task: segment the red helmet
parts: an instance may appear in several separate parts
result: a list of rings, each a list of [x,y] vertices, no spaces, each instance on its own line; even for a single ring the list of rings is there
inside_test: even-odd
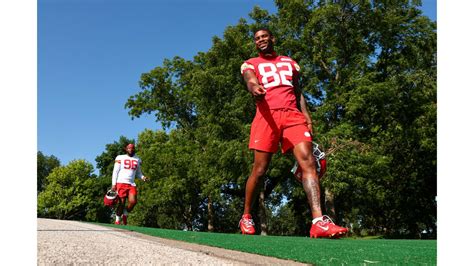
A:
[[[109,190],[104,197],[104,205],[107,206],[112,207],[117,203],[118,199],[118,194],[117,192],[113,190]]]
[[[319,149],[319,145],[315,142],[313,142],[313,156],[315,160],[316,164],[316,170],[319,178],[323,177],[325,173],[327,168],[326,164],[325,153]],[[302,170],[300,166],[299,166],[297,162],[295,162],[294,166],[291,170],[297,180],[301,182],[302,178]]]
[[[317,172],[319,177],[322,178],[324,175],[326,171],[326,163],[327,163],[325,158],[324,158],[317,160],[318,165],[317,166]]]

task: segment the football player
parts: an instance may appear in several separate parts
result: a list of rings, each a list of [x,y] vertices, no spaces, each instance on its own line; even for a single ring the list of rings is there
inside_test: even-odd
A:
[[[247,89],[255,99],[257,107],[257,111],[251,126],[249,148],[254,151],[254,162],[252,171],[246,183],[244,213],[239,223],[242,234],[255,234],[254,224],[250,212],[254,200],[258,184],[267,170],[273,154],[277,152],[280,144],[282,153],[292,152],[302,171],[301,181],[309,203],[312,215],[312,226],[310,230],[310,237],[315,238],[320,237],[337,238],[347,233],[347,229],[334,224],[330,218],[322,213],[320,199],[320,186],[312,151],[312,120],[304,97],[298,85],[300,66],[291,57],[278,55],[274,50],[275,38],[270,30],[265,28],[261,28],[254,32],[254,42],[260,56],[244,61],[241,67],[241,73],[245,82]]]
[[[127,223],[128,213],[132,211],[137,202],[137,191],[135,181],[135,177],[142,179],[142,180],[147,182],[148,178],[142,174],[141,167],[141,161],[135,154],[135,148],[134,144],[128,144],[125,149],[126,150],[126,154],[116,156],[112,177],[112,190],[117,191],[119,200],[118,201],[116,212],[116,217],[115,224],[120,224],[121,220],[125,226]],[[128,199],[128,204],[125,208],[125,204]]]

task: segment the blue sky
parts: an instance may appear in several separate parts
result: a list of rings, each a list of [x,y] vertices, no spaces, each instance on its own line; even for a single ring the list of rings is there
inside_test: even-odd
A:
[[[253,6],[257,5],[275,14],[276,9],[272,1],[232,0],[228,1],[210,0],[197,1],[185,0],[145,1],[79,0],[62,1],[58,0],[39,0],[37,4],[38,63],[37,68],[38,83],[37,98],[37,149],[45,154],[57,156],[64,165],[75,159],[84,159],[95,165],[95,158],[105,150],[105,145],[117,141],[121,135],[136,140],[139,133],[145,129],[157,130],[162,129],[151,114],[132,120],[124,106],[126,99],[140,91],[138,84],[141,74],[161,65],[164,59],[178,56],[191,60],[199,51],[206,52],[211,46],[212,36],[221,36],[227,26],[235,25],[240,18],[247,18]],[[432,19],[436,20],[436,0],[424,1],[423,12]]]

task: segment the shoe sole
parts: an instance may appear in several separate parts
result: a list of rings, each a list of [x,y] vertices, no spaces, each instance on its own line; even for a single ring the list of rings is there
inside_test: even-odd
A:
[[[255,233],[256,232],[251,233],[247,232],[243,229],[242,228],[241,226],[240,228],[242,235],[254,235]]]
[[[338,239],[340,238],[346,234],[348,232],[337,232],[339,233],[335,233],[325,237],[319,237],[322,238]],[[310,235],[310,238],[318,238],[318,236],[313,234],[314,235]]]

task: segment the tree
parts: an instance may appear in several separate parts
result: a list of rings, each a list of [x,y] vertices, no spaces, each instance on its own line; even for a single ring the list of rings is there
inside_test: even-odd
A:
[[[38,217],[74,220],[103,221],[110,219],[110,213],[108,217],[102,202],[105,189],[104,188],[105,183],[103,179],[98,179],[93,173],[93,166],[89,163],[83,160],[73,160],[68,165],[55,168],[47,177],[47,185],[43,191],[38,195],[38,208],[37,206]]]
[[[38,194],[42,191],[43,191],[47,184],[46,181],[46,177],[50,174],[53,169],[60,166],[60,162],[58,158],[53,155],[47,156],[45,156],[41,151],[37,151],[37,194]]]
[[[184,135],[177,131],[171,131],[169,135],[162,131],[154,132],[150,130],[146,130],[140,134],[138,144],[142,148],[139,155],[143,162],[143,170],[150,178],[150,182],[140,184],[140,204],[136,205],[132,222],[142,225],[167,228],[180,229],[186,228],[190,229],[194,227],[193,221],[196,210],[201,202],[200,197],[198,180],[191,174],[191,170],[194,165],[195,155],[197,150],[188,139]]]

